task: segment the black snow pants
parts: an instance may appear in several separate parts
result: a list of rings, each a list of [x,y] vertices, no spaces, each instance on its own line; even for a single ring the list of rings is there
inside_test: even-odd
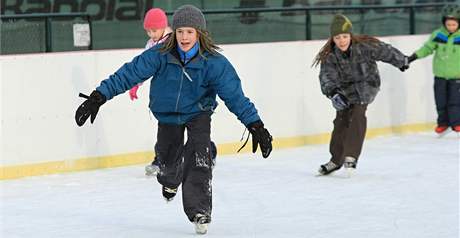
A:
[[[367,119],[365,114],[367,108],[366,104],[361,105],[355,104],[344,110],[337,111],[335,120],[334,121],[334,127],[330,143],[330,152],[332,156],[332,162],[340,166],[344,163],[345,157],[350,156],[358,160],[362,150],[367,127]]]
[[[159,157],[161,171],[157,177],[159,183],[169,188],[178,188],[182,183],[182,188],[183,208],[189,220],[193,221],[194,216],[199,213],[211,217],[212,203],[212,179],[210,133],[211,113],[202,113],[195,117],[184,125],[158,123],[158,127],[157,142],[155,147],[157,156]],[[186,128],[187,130],[187,141],[184,146],[184,134]]]
[[[435,77],[434,88],[435,100],[437,112],[438,113],[437,124],[441,126],[452,126],[452,127],[460,125],[460,79],[450,79],[448,80],[443,78]]]

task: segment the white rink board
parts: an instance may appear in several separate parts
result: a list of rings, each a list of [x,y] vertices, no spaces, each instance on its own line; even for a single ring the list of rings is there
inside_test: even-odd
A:
[[[140,49],[55,53],[0,56],[1,66],[1,160],[0,166],[18,165],[51,161],[58,161],[152,150],[156,137],[156,120],[150,115],[148,108],[148,81],[139,90],[139,101],[131,102],[127,94],[120,95],[102,106],[94,124],[87,123],[81,128],[77,127],[74,120],[75,109],[84,101],[77,96],[79,92],[89,94],[101,81],[139,53]],[[318,78],[319,68],[310,68],[314,57],[325,42],[321,41],[299,41],[293,42],[223,45],[224,53],[233,64],[241,78],[245,93],[255,104],[264,122],[274,137],[291,137],[305,135],[314,135],[331,131],[334,112],[328,99],[321,94]],[[430,123],[435,121],[435,114],[432,84],[433,80],[431,65],[431,57],[415,62],[407,72],[401,73],[398,69],[386,64],[381,64],[382,90],[368,110],[369,128],[376,128],[417,123]],[[216,112],[213,117],[212,138],[218,144],[238,141],[245,127],[226,108],[222,101]],[[416,36],[400,36],[380,38],[384,41],[392,44],[408,56],[428,39],[428,34]]]

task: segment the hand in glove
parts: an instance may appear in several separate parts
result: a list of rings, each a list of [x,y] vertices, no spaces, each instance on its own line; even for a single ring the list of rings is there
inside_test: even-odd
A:
[[[333,107],[338,111],[344,110],[345,109],[349,107],[349,105],[346,98],[342,95],[338,93],[336,93],[330,98],[332,102]]]
[[[91,120],[90,118],[91,123],[93,123],[95,119],[98,112],[100,106],[104,104],[106,101],[106,97],[98,91],[94,90],[90,95],[90,96],[80,93],[79,96],[87,99],[78,107],[78,108],[75,115],[75,119],[78,126],[82,126],[91,115]]]
[[[414,53],[408,57],[408,62],[409,64],[414,61],[418,58],[416,54]]]
[[[260,145],[260,149],[264,158],[267,158],[270,154],[272,150],[272,137],[268,131],[264,126],[263,122],[259,120],[248,125],[248,129],[252,136],[252,151],[254,154],[257,150],[258,145]]]
[[[412,55],[408,57],[406,56],[404,59],[404,65],[399,68],[400,71],[403,72],[409,68],[410,61],[411,62],[415,59],[410,58],[414,56]]]

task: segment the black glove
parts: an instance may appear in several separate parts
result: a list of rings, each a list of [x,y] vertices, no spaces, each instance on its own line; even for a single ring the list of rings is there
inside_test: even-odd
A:
[[[78,126],[82,126],[85,123],[89,116],[91,116],[91,120],[90,118],[91,123],[93,123],[95,119],[98,112],[100,106],[104,104],[106,101],[106,97],[98,91],[94,90],[88,97],[87,95],[80,93],[79,96],[87,99],[78,107],[78,108],[75,115],[75,119]]]
[[[333,107],[338,111],[344,110],[345,109],[349,107],[348,100],[342,95],[338,93],[336,93],[330,98],[332,102]]]
[[[268,131],[264,126],[263,122],[259,120],[248,125],[248,129],[252,136],[252,151],[254,154],[257,150],[258,145],[260,145],[261,152],[263,157],[266,158],[269,156],[272,150],[272,137]]]
[[[408,57],[408,62],[409,64],[414,61],[418,58],[416,54],[414,53]]]
[[[404,65],[399,68],[400,71],[403,72],[409,68],[409,66],[410,62],[411,62],[409,58],[413,56],[412,55],[409,57],[405,56],[404,61]]]

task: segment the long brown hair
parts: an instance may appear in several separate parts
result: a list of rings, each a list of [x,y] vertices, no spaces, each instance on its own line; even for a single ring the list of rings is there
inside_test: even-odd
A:
[[[203,56],[203,53],[206,52],[211,53],[209,54],[215,55],[222,49],[215,44],[210,36],[209,32],[205,30],[195,29],[197,30],[198,38],[200,45],[199,53]],[[164,53],[169,51],[177,46],[176,34],[175,29],[171,34],[171,35],[160,49],[160,52]]]
[[[311,67],[315,67],[320,64],[324,62],[329,54],[332,52],[335,45],[334,40],[333,42],[333,37],[330,37],[326,43],[321,49],[318,54],[317,54]],[[376,44],[380,42],[381,41],[376,38],[371,36],[365,35],[355,35],[351,34],[351,43],[356,44],[363,43],[367,43]]]

